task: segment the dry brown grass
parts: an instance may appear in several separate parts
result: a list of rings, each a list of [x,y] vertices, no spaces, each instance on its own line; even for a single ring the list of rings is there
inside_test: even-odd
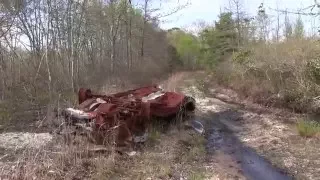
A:
[[[271,106],[285,106],[297,111],[317,111],[317,109],[312,109],[311,104],[320,91],[318,70],[319,66],[319,55],[320,47],[317,41],[302,39],[297,40],[293,39],[287,41],[275,44],[257,44],[253,47],[250,47],[234,54],[233,59],[222,63],[215,69],[215,77],[219,83],[226,85],[236,90],[246,97],[249,97],[256,102]]]
[[[204,164],[203,164],[205,155],[204,148],[204,138],[190,132],[183,130],[179,131],[176,129],[171,129],[166,134],[160,133],[159,139],[152,143],[147,143],[143,151],[139,156],[132,159],[132,163],[130,169],[123,178],[124,179],[179,179],[183,177],[187,178],[192,176],[193,172],[205,173]],[[125,161],[117,161],[117,163],[128,163]],[[115,177],[116,176],[121,176],[121,173],[116,173]]]
[[[161,133],[155,129],[152,137],[152,141],[149,141],[139,150],[137,155],[131,157],[125,154],[120,155],[109,146],[102,149],[88,142],[87,139],[80,136],[75,136],[69,144],[64,143],[59,137],[55,137],[53,142],[46,147],[36,150],[25,150],[20,154],[16,154],[16,161],[9,163],[1,164],[0,175],[0,179],[145,179],[149,178],[154,179],[168,179],[180,177],[203,177],[205,173],[203,165],[205,155],[204,144],[204,137],[198,135],[193,132],[184,130],[178,131],[175,127],[171,127],[166,133]]]
[[[173,73],[169,78],[164,81],[163,81],[158,84],[162,85],[162,88],[168,91],[171,91],[176,92],[180,86],[181,80],[182,82],[183,77],[185,77],[186,72],[176,72],[178,73]]]
[[[88,172],[89,168],[93,168],[94,162],[96,159],[91,157],[100,157],[92,152],[93,145],[89,143],[81,137],[76,136],[72,143],[73,144],[67,144],[59,138],[55,137],[51,144],[47,146],[40,149],[26,149],[21,153],[12,154],[15,158],[14,162],[9,162],[2,164],[1,169],[1,178],[4,179],[69,179],[78,178],[82,179],[86,177],[90,176],[91,171]]]

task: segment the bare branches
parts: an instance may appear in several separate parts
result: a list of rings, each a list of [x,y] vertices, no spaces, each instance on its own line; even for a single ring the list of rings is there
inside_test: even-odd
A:
[[[296,11],[294,10],[282,10],[276,9],[269,7],[269,9],[277,12],[293,14],[307,16],[319,16],[320,13],[318,12],[313,12],[313,11],[315,8],[320,9],[320,5],[318,1],[316,0],[314,0],[314,4],[306,7],[304,8],[302,8]],[[309,10],[310,10],[309,12],[305,12]]]
[[[142,73],[151,77],[167,68],[167,45],[166,34],[158,29],[157,19],[167,17],[179,11],[186,6],[181,6],[165,12],[158,8],[151,8],[151,4],[157,1],[148,0],[140,10],[131,0],[125,1],[112,0],[108,1],[94,0],[83,0],[79,1],[71,0],[3,0],[0,4],[0,57],[8,68],[0,72],[1,77],[11,77],[5,84],[9,84],[7,87],[20,86],[22,80],[25,87],[31,92],[43,91],[47,95],[57,90],[64,91],[74,91],[80,86],[93,82],[97,85],[105,84],[107,80],[112,82],[120,77],[132,78],[131,73],[136,73],[139,79]],[[146,57],[141,65],[141,56]],[[142,80],[147,79],[143,76]]]
[[[275,9],[269,7],[269,9],[275,11],[280,12],[285,14],[286,13],[299,15],[310,16],[317,16],[320,14],[318,13],[310,12],[308,13],[306,12],[292,11],[285,10]]]
[[[163,14],[159,13],[157,13],[154,17],[154,18],[158,18],[158,19],[170,16],[176,13],[190,5],[190,3],[186,3],[186,4],[178,6],[172,9],[168,12]],[[154,9],[153,13],[154,12],[160,10],[158,9]]]
[[[9,1],[5,0],[1,2],[0,3],[0,38],[1,38],[7,34],[11,29],[13,26],[16,16],[18,12],[19,11],[14,11]]]

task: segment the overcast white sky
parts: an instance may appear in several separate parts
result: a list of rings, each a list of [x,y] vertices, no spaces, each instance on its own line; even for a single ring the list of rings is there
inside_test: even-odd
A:
[[[213,23],[215,19],[216,20],[221,8],[222,10],[229,5],[229,0],[166,0],[166,2],[163,0],[161,2],[161,9],[165,12],[169,12],[173,8],[180,4],[184,4],[189,3],[187,7],[175,14],[164,19],[162,19],[166,21],[160,24],[162,28],[167,29],[174,27],[186,28],[187,27],[192,28],[193,23],[199,20],[203,20],[209,23]],[[249,15],[253,16],[257,14],[258,6],[263,2],[267,13],[275,18],[273,18],[275,21],[276,13],[268,8],[277,8],[285,10],[286,9],[294,11],[303,8],[307,7],[314,4],[314,0],[241,0],[244,8],[244,9]],[[320,24],[318,22],[319,18],[303,17],[303,22],[304,20],[306,30],[309,32],[311,31],[312,23]],[[160,0],[152,0],[153,6],[158,7],[160,6]],[[291,19],[293,22],[298,15],[291,15]],[[284,19],[284,15],[280,18]]]

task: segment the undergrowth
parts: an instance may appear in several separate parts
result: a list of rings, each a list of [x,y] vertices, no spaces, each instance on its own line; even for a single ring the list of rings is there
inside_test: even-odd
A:
[[[282,42],[269,44],[259,43],[247,48],[234,53],[231,59],[227,59],[217,65],[214,69],[214,76],[212,80],[235,90],[241,95],[254,101],[268,106],[285,107],[291,109],[296,112],[320,112],[320,107],[317,105],[316,98],[320,92],[320,83],[318,70],[320,59],[319,55],[320,47],[316,41],[305,39],[293,39]]]
[[[116,179],[168,179],[186,177],[189,179],[202,179],[207,173],[202,165],[205,161],[205,138],[192,131],[177,128],[174,124],[167,126],[162,126],[158,124],[153,126],[149,134],[149,139],[145,143],[137,145],[137,154],[133,156],[129,156],[125,153],[117,153],[116,148],[110,145],[97,146],[89,142],[88,138],[78,135],[68,137],[67,143],[64,138],[58,135],[54,136],[54,140],[48,145],[40,149],[27,149],[21,154],[14,155],[18,163],[13,162],[9,163],[2,167],[0,165],[0,178],[19,179]]]
[[[9,103],[5,102],[1,102],[3,103],[0,103],[0,125],[6,125],[9,121],[10,123],[11,117],[11,112],[9,108]]]

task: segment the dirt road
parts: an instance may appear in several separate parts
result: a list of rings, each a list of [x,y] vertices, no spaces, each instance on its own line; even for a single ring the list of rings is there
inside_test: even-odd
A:
[[[207,137],[208,143],[206,146],[208,154],[208,162],[213,169],[217,169],[222,179],[276,179],[320,179],[320,157],[318,150],[320,147],[318,138],[306,139],[299,136],[295,128],[295,124],[301,115],[291,113],[286,110],[267,108],[245,101],[241,101],[235,92],[213,85],[209,76],[202,72],[189,75],[184,81],[184,87],[183,91],[195,97],[197,102],[198,112],[198,118],[203,119],[207,122]]]

